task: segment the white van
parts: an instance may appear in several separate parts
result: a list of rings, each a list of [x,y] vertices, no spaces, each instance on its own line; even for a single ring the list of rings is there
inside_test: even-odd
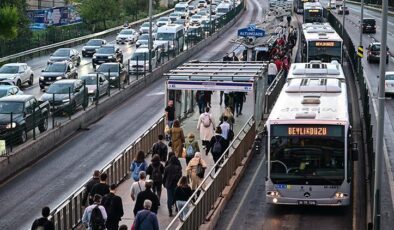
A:
[[[174,13],[181,13],[181,18],[183,19],[187,19],[189,15],[189,6],[187,2],[180,2],[182,3],[177,3],[174,8]]]
[[[129,74],[140,74],[145,72],[149,70],[149,49],[146,47],[141,47],[136,49],[130,58],[129,63]],[[160,59],[160,55],[158,50],[152,50],[151,53],[152,57],[151,61],[152,65],[152,69],[156,68],[157,65]]]
[[[216,10],[216,15],[220,16],[219,17],[226,14],[230,11],[232,10],[232,6],[231,4],[222,2],[223,3],[221,3],[216,7],[215,12]]]
[[[156,40],[154,42],[154,46],[157,47],[161,47],[161,51],[163,52],[174,51],[183,51],[184,43],[184,27],[183,25],[175,24],[168,24],[170,25],[163,26],[158,28],[156,36]]]

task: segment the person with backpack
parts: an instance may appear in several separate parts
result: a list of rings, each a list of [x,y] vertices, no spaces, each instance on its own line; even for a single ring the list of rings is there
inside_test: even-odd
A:
[[[130,195],[132,200],[135,201],[139,193],[145,190],[145,189],[146,171],[140,171],[139,176],[139,180],[132,183],[130,190]]]
[[[93,186],[91,191],[91,195],[99,194],[102,197],[110,192],[109,187],[109,186],[106,181],[107,181],[107,175],[106,173],[102,173],[100,176],[100,183],[97,184]]]
[[[154,181],[153,182],[153,186],[152,189],[155,194],[156,194],[160,201],[161,194],[163,181],[164,168],[165,167],[161,164],[159,155],[155,154],[152,158],[151,163],[148,167],[146,173],[146,174],[150,176],[150,180]]]
[[[188,179],[186,176],[182,176],[178,183],[178,184],[175,190],[174,198],[176,206],[179,211],[183,208],[190,197],[192,196],[193,192],[191,188],[188,184]],[[188,207],[186,207],[181,214],[181,218],[184,218],[188,212]]]
[[[176,157],[181,157],[182,155],[183,147],[184,141],[185,143],[185,138],[183,130],[180,126],[180,124],[179,120],[175,120],[174,123],[173,128],[170,129],[170,133],[172,142],[171,146],[172,150],[175,154]]]
[[[226,107],[220,118],[219,117],[220,122],[224,122],[223,121],[224,116],[227,116],[227,121],[229,124],[231,129],[233,129],[233,126],[235,122],[234,116],[232,112],[232,109],[230,107]]]
[[[42,217],[35,220],[32,225],[31,230],[55,230],[55,227],[53,222],[49,220],[48,221],[49,214],[50,216],[50,211],[49,207],[43,207],[42,210]]]
[[[159,200],[157,196],[153,193],[151,189],[153,184],[153,181],[149,180],[147,180],[145,184],[145,190],[139,193],[137,197],[133,211],[135,216],[136,216],[139,211],[144,209],[143,204],[143,202],[147,199],[151,201],[152,202],[152,206],[151,211],[157,214],[159,205]]]
[[[147,164],[145,160],[145,153],[142,151],[138,151],[138,152],[135,158],[131,164],[130,169],[132,177],[134,181],[138,181],[139,179],[139,173],[142,171],[146,171],[147,167]]]
[[[205,170],[207,167],[207,166],[206,162],[202,159],[201,154],[200,152],[196,152],[195,156],[194,157],[189,163],[187,166],[186,171],[187,176],[190,178],[191,184],[191,188],[192,190],[196,190],[201,183],[204,177]],[[200,171],[198,170],[202,170],[202,172]]]
[[[185,156],[186,161],[186,165],[188,165],[190,161],[194,156],[196,152],[200,152],[198,141],[195,140],[195,136],[194,133],[190,133],[189,132],[188,137],[185,143],[186,157]]]
[[[206,146],[210,143],[209,142],[214,134],[214,128],[215,126],[214,121],[212,115],[208,112],[210,111],[209,107],[207,107],[204,113],[200,115],[197,126],[197,130],[201,131],[200,132],[200,138],[202,141],[203,148],[209,148]]]
[[[135,220],[134,220],[132,229],[137,230],[159,230],[159,227],[157,215],[153,212],[151,210],[152,206],[152,202],[151,201],[147,199],[146,201],[145,199],[143,205],[144,209],[139,211],[136,216]]]
[[[99,170],[95,170],[93,174],[93,177],[87,182],[86,186],[86,190],[83,197],[82,203],[85,208],[86,204],[90,205],[93,204],[93,195],[95,194],[91,194],[91,193],[93,186],[99,183],[100,183],[100,172]],[[88,203],[85,202],[89,201],[88,202]]]
[[[105,223],[107,219],[107,214],[105,209],[104,206],[100,205],[101,203],[102,196],[98,194],[95,194],[93,199],[94,203],[86,208],[84,211],[82,218],[82,222],[87,229],[90,230],[102,230],[106,229]]]
[[[107,230],[118,230],[120,220],[124,213],[123,208],[122,200],[120,196],[115,195],[116,189],[116,184],[112,184],[110,187],[110,193],[106,195],[102,198],[101,205],[103,205],[107,213],[107,217],[106,226]]]
[[[228,117],[227,116],[223,116],[223,121],[220,125],[222,132],[221,136],[226,140],[226,144],[225,148],[227,148],[234,137],[234,133],[230,126],[230,124],[226,121],[228,121]]]
[[[226,149],[226,140],[221,136],[222,132],[220,126],[216,128],[215,132],[215,136],[212,137],[209,144],[209,147],[206,154],[210,151],[212,155],[214,162],[217,163],[217,162],[220,158]],[[217,167],[216,166],[215,171],[219,168]]]
[[[152,147],[152,155],[158,154],[160,157],[160,161],[165,162],[167,161],[168,149],[167,145],[164,142],[164,137],[161,133],[159,136],[158,134],[158,142],[154,143]]]
[[[165,167],[163,179],[163,184],[167,191],[167,205],[169,212],[169,216],[171,217],[173,216],[172,212],[172,208],[174,204],[174,195],[177,184],[182,175],[182,168],[179,164],[178,166],[177,160],[178,160],[176,156],[172,156],[170,157],[168,166]]]

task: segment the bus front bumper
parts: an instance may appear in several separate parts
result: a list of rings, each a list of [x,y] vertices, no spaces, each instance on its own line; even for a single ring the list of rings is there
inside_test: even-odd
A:
[[[308,199],[284,197],[276,196],[272,196],[266,195],[266,203],[270,204],[281,205],[291,205],[312,206],[346,206],[350,204],[350,198],[349,196],[341,198],[322,198],[316,199],[312,198]]]

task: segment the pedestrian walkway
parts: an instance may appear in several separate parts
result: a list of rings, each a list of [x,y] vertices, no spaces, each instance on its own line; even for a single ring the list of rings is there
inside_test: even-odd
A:
[[[133,210],[135,202],[130,198],[130,189],[133,179],[128,179],[120,184],[117,190],[117,194],[122,197],[124,211],[124,215],[119,225],[125,224],[130,228],[134,220]],[[197,129],[197,122],[200,115],[198,112],[198,107],[196,106],[193,113],[188,118],[183,121],[181,126],[184,131],[186,137],[188,133],[193,132],[196,138],[199,142],[200,148],[202,151],[202,157],[206,162],[208,166],[206,172],[212,169],[214,162],[210,153],[207,156],[202,148],[199,132]],[[235,117],[234,132],[236,136],[238,133],[253,113],[254,109],[254,96],[250,92],[246,97],[246,101],[243,106],[242,116]],[[165,229],[174,218],[169,216],[166,203],[167,199],[166,190],[163,186],[160,202],[161,204],[158,211],[158,218],[160,226],[160,229]],[[219,118],[225,108],[223,103],[220,107],[219,103],[220,93],[218,90],[212,94],[212,102],[211,113],[214,118],[214,123],[217,127],[219,123]],[[185,175],[186,163],[185,159],[180,159],[182,166],[184,175]],[[149,156],[146,161],[150,163],[151,156]]]

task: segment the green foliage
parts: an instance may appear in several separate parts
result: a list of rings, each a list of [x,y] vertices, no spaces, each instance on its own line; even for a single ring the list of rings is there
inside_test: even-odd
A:
[[[120,1],[118,0],[108,0],[104,1],[90,0],[80,0],[78,6],[80,15],[84,20],[87,24],[93,25],[93,31],[96,25],[99,22],[103,23],[104,29],[108,28],[107,27],[107,21],[113,20],[114,21],[119,20],[121,12]]]
[[[12,6],[5,6],[1,8],[0,9],[0,39],[3,39],[8,40],[16,38],[18,34],[18,30],[19,14],[17,8]]]

